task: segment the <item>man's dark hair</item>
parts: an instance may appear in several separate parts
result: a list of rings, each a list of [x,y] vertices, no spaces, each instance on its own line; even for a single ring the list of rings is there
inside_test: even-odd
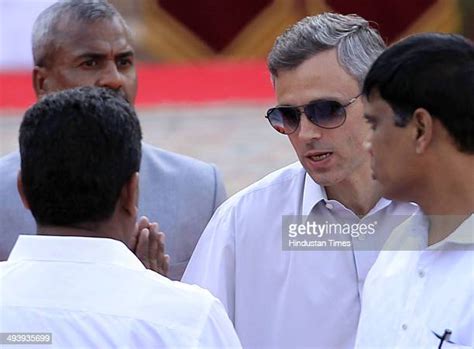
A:
[[[373,64],[364,82],[363,93],[370,98],[371,92],[378,91],[383,99],[391,106],[395,113],[395,125],[402,127],[407,125],[417,108],[424,108],[435,118],[439,119],[456,143],[460,151],[468,153],[474,153],[474,43],[460,35],[435,33],[425,33],[411,36],[395,44],[385,51]]]
[[[25,113],[20,129],[21,176],[25,195],[36,222],[41,225],[62,226],[76,226],[89,223],[97,223],[108,219],[113,213],[123,186],[139,168],[141,157],[141,142],[142,136],[139,121],[133,109],[123,97],[109,89],[93,87],[81,87],[55,93],[45,97],[34,105]]]

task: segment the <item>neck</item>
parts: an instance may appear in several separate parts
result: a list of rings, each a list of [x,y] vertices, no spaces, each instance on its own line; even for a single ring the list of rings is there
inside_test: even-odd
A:
[[[466,214],[462,215],[458,214],[459,215],[452,215],[446,216],[434,215],[428,216],[429,224],[428,246],[435,244],[445,239],[457,229],[471,214]]]
[[[458,226],[469,216],[473,214],[474,210],[474,187],[472,184],[472,173],[474,173],[474,160],[472,156],[468,156],[458,161],[449,161],[440,165],[439,167],[431,167],[430,174],[423,182],[419,189],[414,201],[418,203],[422,210],[428,217],[430,224],[428,241],[429,245],[439,242],[455,231]]]
[[[365,216],[375,205],[381,199],[381,192],[379,184],[373,179],[371,173],[370,166],[368,163],[363,165],[348,178],[332,186],[325,187],[328,199],[333,199],[338,201],[351,210],[360,217]]]
[[[109,238],[121,241],[125,243],[129,243],[121,235],[117,234],[117,229],[111,228],[107,223],[101,224],[82,224],[74,226],[57,226],[37,225],[37,235],[60,236],[88,237],[101,238]]]

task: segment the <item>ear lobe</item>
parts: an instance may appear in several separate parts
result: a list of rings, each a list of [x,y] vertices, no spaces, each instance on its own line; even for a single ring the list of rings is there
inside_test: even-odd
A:
[[[413,114],[413,118],[414,126],[416,129],[415,147],[415,151],[417,154],[421,154],[426,151],[429,145],[432,141],[433,133],[433,118],[427,110],[422,108],[417,108]]]
[[[30,206],[28,201],[24,192],[23,184],[21,176],[21,171],[22,170],[18,171],[17,180],[17,189],[24,207],[29,210],[30,210]]]
[[[137,216],[138,212],[138,207],[139,179],[139,175],[136,171],[125,184],[122,190],[120,199],[121,201],[121,206],[125,212],[135,217]]]
[[[32,75],[33,88],[38,99],[43,96],[47,93],[47,90],[45,86],[47,77],[48,76],[47,69],[43,67],[35,66],[33,70]]]

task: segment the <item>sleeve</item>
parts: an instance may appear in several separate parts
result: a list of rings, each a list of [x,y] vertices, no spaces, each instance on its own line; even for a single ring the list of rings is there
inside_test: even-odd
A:
[[[227,199],[227,195],[220,171],[218,170],[216,166],[212,165],[213,171],[214,171],[215,185],[215,192],[214,203],[213,212]]]
[[[198,343],[198,348],[241,348],[241,344],[232,324],[227,315],[221,303],[215,298],[210,310],[209,315],[203,327]]]
[[[221,301],[225,308],[229,317],[233,322],[234,318],[235,288],[235,222],[233,210],[227,203],[217,210],[203,233],[196,247],[183,276],[182,281],[189,284],[196,284],[208,290]]]

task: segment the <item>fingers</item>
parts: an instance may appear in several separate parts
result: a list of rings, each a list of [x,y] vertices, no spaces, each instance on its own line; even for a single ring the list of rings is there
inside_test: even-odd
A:
[[[165,276],[166,276],[169,268],[169,256],[165,254],[165,234],[159,231],[159,225],[156,223],[151,223],[149,229],[149,257],[150,269],[155,271]]]
[[[139,238],[140,231],[148,227],[149,225],[149,221],[147,217],[143,215],[135,225],[135,230],[128,243],[128,247],[133,251],[135,252],[137,247],[137,243]]]
[[[145,228],[139,231],[138,240],[135,252],[136,255],[141,261],[148,270],[150,268],[149,251],[149,238],[150,232],[148,228]]]
[[[132,248],[136,255],[142,262],[146,268],[154,271],[166,276],[168,272],[170,259],[169,255],[165,254],[165,234],[159,231],[159,226],[157,222],[149,223],[148,217],[141,217],[136,226],[137,231],[134,238],[131,240],[135,248]]]
[[[148,253],[149,255],[150,265],[149,269],[156,271],[158,271],[159,267],[159,263],[158,260],[160,253],[160,243],[162,246],[160,239],[160,234],[151,227],[150,226],[149,243],[149,249]]]
[[[148,217],[144,216],[141,216],[137,223],[138,229],[138,231],[142,230],[149,227],[150,223]]]
[[[163,273],[162,275],[167,276],[168,274],[170,262],[170,256],[167,254],[165,254],[164,257],[164,262],[162,267]]]

